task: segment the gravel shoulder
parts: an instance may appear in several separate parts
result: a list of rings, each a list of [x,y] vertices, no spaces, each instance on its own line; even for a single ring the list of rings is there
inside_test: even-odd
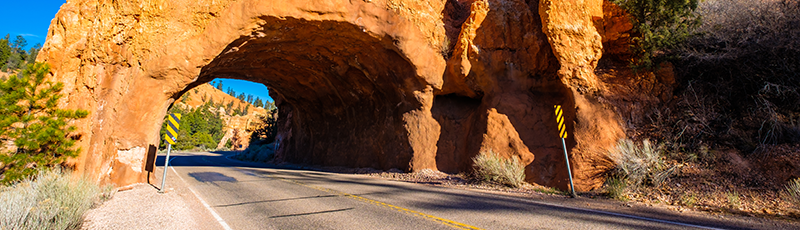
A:
[[[158,178],[151,184],[136,184],[122,188],[115,194],[113,198],[105,202],[100,206],[90,210],[86,214],[82,229],[202,229],[215,230],[224,228],[215,219],[213,215],[204,207],[202,203],[189,189],[187,185],[173,172],[169,172],[167,178],[167,192],[159,194],[156,186],[160,186],[161,182]],[[160,167],[156,169],[155,175],[164,175]]]

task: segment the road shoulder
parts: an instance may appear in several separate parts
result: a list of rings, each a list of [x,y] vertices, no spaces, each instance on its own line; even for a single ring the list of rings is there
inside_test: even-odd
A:
[[[173,172],[169,172],[167,182],[167,192],[158,194],[158,190],[155,186],[148,184],[137,184],[125,187],[112,198],[101,205],[88,211],[85,216],[82,229],[205,229],[212,230],[223,229],[210,212],[205,208],[200,200],[189,190],[188,186]],[[155,175],[162,175],[161,167],[155,171]],[[158,178],[155,184],[161,185]]]

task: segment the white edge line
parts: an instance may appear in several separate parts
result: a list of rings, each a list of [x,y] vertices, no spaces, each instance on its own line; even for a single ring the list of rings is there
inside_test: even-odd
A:
[[[195,197],[199,199],[199,200],[202,204],[213,216],[221,225],[225,230],[232,230],[232,229],[215,211],[200,197],[198,193],[194,191],[191,187],[187,186],[190,185],[175,171],[174,167],[171,167],[172,170],[176,175],[182,181],[186,184],[188,189],[195,195]]]

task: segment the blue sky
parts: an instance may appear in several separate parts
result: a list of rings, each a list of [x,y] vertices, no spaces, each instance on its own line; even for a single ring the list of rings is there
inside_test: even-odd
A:
[[[29,0],[15,1],[3,1],[0,5],[4,9],[0,16],[0,38],[10,33],[10,42],[18,35],[22,35],[27,41],[28,45],[25,49],[33,47],[37,43],[44,44],[51,21],[66,0],[39,0],[33,1]],[[253,95],[262,99],[272,101],[268,94],[267,88],[263,84],[231,79],[217,79],[214,81],[223,81],[223,91],[226,92],[228,87],[232,88],[238,93],[242,92]]]
[[[263,102],[263,100],[273,101],[273,99],[269,97],[267,89],[265,85],[258,83],[251,82],[242,80],[230,79],[216,79],[211,82],[217,82],[222,81],[223,87],[222,91],[227,93],[229,87],[235,91],[237,95],[243,92],[254,96],[254,98],[261,98]],[[216,87],[216,83],[212,84]]]
[[[1,4],[3,11],[0,15],[0,37],[4,37],[6,34],[10,34],[10,39],[12,42],[17,35],[22,35],[27,41],[28,45],[26,48],[32,47],[38,43],[44,44],[48,29],[51,21],[55,16],[62,4],[66,3],[66,0],[39,0],[33,1],[29,0],[17,1],[5,1]]]

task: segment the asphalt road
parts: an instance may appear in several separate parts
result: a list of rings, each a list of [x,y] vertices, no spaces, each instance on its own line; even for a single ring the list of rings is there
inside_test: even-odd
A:
[[[181,179],[217,214],[219,219],[232,229],[650,229],[741,228],[742,225],[728,224],[717,219],[685,218],[678,216],[660,215],[656,217],[625,214],[548,202],[476,191],[387,180],[368,176],[283,168],[262,164],[231,160],[219,153],[184,153],[172,155],[170,164]],[[163,157],[159,157],[158,167],[163,165]]]

